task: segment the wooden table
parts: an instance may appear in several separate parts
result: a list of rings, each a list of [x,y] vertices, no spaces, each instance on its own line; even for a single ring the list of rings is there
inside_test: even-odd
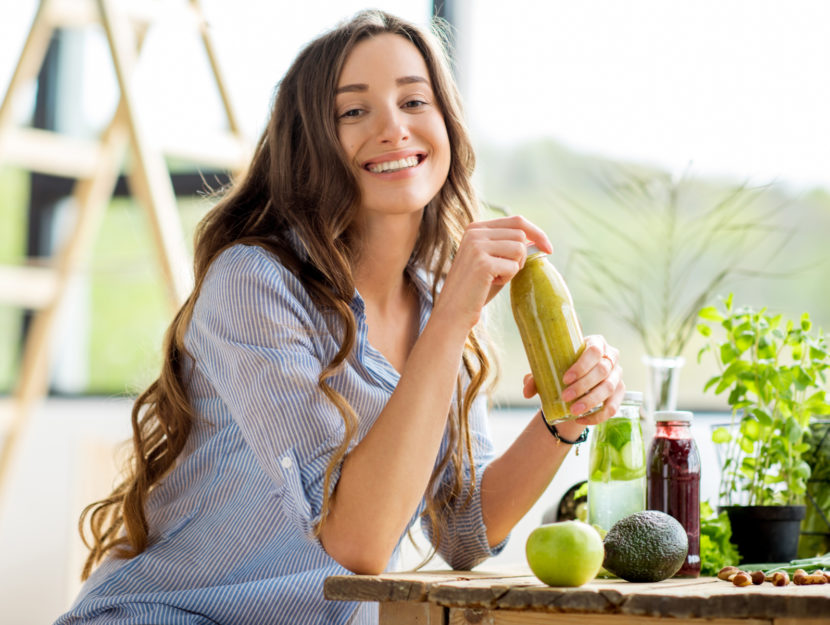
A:
[[[425,571],[372,576],[349,575],[328,577],[324,590],[327,599],[379,602],[380,624],[459,625],[473,624],[480,625],[637,625],[669,621],[675,625],[830,625],[830,585],[774,587],[771,583],[740,588],[715,578],[671,579],[656,583],[635,584],[617,580],[596,580],[579,588],[554,588],[546,586],[527,573],[496,573],[460,571]]]

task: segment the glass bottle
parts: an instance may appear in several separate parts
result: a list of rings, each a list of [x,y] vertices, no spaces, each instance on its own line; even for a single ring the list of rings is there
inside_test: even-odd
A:
[[[691,431],[693,413],[685,411],[656,411],[654,415],[656,429],[648,455],[648,508],[664,512],[675,518],[686,530],[689,542],[687,559],[675,577],[698,577],[700,573],[700,508],[699,499],[701,467],[699,453]]]
[[[599,424],[593,428],[590,448],[588,490],[588,522],[599,526],[607,531],[621,518],[646,509],[646,458],[641,428],[640,413],[643,397],[641,392],[627,391],[617,414],[610,419]]]
[[[548,423],[553,424],[583,416],[570,414],[570,404],[560,399],[564,386],[562,376],[574,363],[584,349],[584,341],[582,331],[574,309],[572,298],[563,278],[537,247],[530,245],[524,267],[511,279],[510,294],[512,311],[517,324],[541,401],[543,412]],[[600,408],[596,407],[583,414],[589,414]]]

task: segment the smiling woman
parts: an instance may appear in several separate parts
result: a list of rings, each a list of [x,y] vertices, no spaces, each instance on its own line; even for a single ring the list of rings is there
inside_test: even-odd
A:
[[[470,179],[475,159],[460,114],[459,98],[440,44],[429,32],[380,11],[366,11],[308,43],[280,81],[271,116],[246,174],[231,186],[198,226],[195,247],[195,288],[167,331],[161,375],[137,399],[132,413],[133,443],[128,473],[108,498],[88,505],[81,518],[92,534],[80,597],[58,624],[104,621],[124,625],[161,621],[183,623],[374,623],[377,608],[325,602],[321,587],[326,576],[345,572],[376,573],[398,566],[403,535],[419,520],[433,550],[454,568],[469,568],[502,550],[510,531],[541,495],[585,426],[611,417],[622,397],[621,369],[599,355],[616,352],[597,336],[567,373],[574,401],[603,406],[597,413],[561,424],[562,438],[552,436],[537,413],[517,439],[498,459],[488,434],[484,388],[491,367],[481,322],[483,308],[524,265],[528,243],[552,252],[550,240],[537,226],[518,216],[481,221]]]

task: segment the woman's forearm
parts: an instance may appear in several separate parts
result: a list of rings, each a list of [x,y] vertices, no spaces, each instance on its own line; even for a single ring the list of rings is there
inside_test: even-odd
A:
[[[433,316],[411,351],[395,391],[369,432],[345,459],[332,502],[332,511],[322,527],[321,542],[328,553],[341,564],[354,572],[379,573],[385,568],[398,541],[423,496],[434,466],[444,432],[466,337],[463,329]]]
[[[493,547],[504,540],[518,521],[525,515],[544,492],[561,465],[572,446],[559,441],[550,433],[537,413],[520,435],[502,455],[489,464],[485,470],[481,485],[481,502],[483,519],[487,528],[488,543]],[[586,426],[570,422],[557,425],[558,430],[563,437],[574,441]]]

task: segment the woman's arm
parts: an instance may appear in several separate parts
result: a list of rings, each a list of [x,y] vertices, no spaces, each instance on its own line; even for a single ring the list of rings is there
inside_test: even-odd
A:
[[[482,308],[499,286],[507,283],[523,264],[527,238],[550,250],[550,245],[543,233],[521,218],[512,217],[475,224],[468,228],[428,323],[412,349],[395,390],[370,431],[346,457],[332,501],[331,513],[322,526],[320,539],[327,552],[344,567],[359,573],[377,573],[384,570],[395,547],[423,496],[436,460],[444,432],[467,335],[479,318]]]
[[[537,412],[529,424],[509,448],[486,468],[481,485],[482,512],[487,531],[488,543],[493,546],[504,540],[515,525],[530,509],[547,488],[572,446],[559,441],[550,433]],[[584,406],[574,406],[574,413],[585,412],[589,407],[604,403],[603,408],[590,416],[556,425],[558,432],[567,440],[575,440],[586,426],[608,419],[617,411],[626,389],[622,381],[622,370],[618,363],[618,351],[604,343],[600,337],[586,337],[587,346],[579,360],[565,375],[566,382],[573,380],[563,394],[567,402],[575,398]],[[524,395],[529,397],[537,393],[532,378],[527,376]]]

